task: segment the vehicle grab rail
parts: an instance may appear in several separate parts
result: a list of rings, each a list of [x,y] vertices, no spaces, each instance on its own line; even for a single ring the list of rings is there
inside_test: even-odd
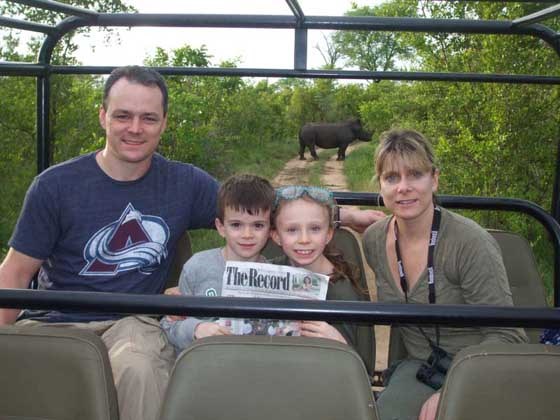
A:
[[[371,324],[391,324],[400,323],[426,325],[434,324],[460,326],[493,326],[516,327],[560,327],[560,309],[536,307],[509,307],[474,305],[448,305],[396,304],[352,301],[321,301],[220,297],[152,295],[116,293],[64,291],[54,291],[19,289],[1,289],[0,294],[0,307],[11,308],[43,309],[128,314],[139,313],[151,315],[171,314],[201,317],[218,316],[224,317],[311,320],[320,320],[338,322],[351,322]]]

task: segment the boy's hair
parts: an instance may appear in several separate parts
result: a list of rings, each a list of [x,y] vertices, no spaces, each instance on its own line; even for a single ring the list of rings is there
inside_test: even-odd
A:
[[[259,176],[247,174],[230,176],[220,187],[218,193],[217,212],[217,216],[222,223],[224,222],[225,208],[231,208],[237,211],[244,211],[252,215],[272,209],[275,197],[275,191],[269,181]]]

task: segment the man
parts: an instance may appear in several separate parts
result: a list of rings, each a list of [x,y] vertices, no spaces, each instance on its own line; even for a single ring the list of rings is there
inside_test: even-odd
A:
[[[115,69],[106,81],[99,120],[106,133],[106,143],[103,150],[78,157],[50,168],[35,178],[27,193],[21,214],[9,243],[10,248],[0,268],[0,288],[26,288],[37,271],[40,289],[155,294],[162,292],[177,241],[185,230],[214,226],[218,182],[205,172],[189,164],[170,161],[157,154],[156,150],[167,121],[168,94],[164,80],[157,72],[146,68],[132,66]],[[0,309],[0,325],[14,323],[19,315],[18,326],[59,325],[87,328],[100,335],[108,349],[117,390],[121,420],[156,420],[175,354],[156,320],[149,317],[63,311],[21,311],[14,309]],[[384,214],[377,212],[343,210],[342,215],[343,223],[361,230]]]
[[[116,68],[107,80],[99,120],[106,133],[106,143],[103,150],[82,156],[52,167],[36,177],[28,191],[21,214],[10,242],[10,249],[0,268],[0,288],[27,288],[32,277],[38,272],[39,287],[43,289],[135,293],[162,293],[175,244],[185,230],[212,226],[216,208],[217,182],[205,172],[191,165],[169,161],[155,153],[167,121],[167,89],[163,78],[155,71],[139,67]],[[173,359],[173,350],[156,320],[143,316],[120,317],[112,314],[49,311],[35,312],[25,311],[17,325],[42,325],[54,322],[91,329],[100,335],[107,346],[113,370],[122,420],[156,420]],[[19,310],[1,309],[0,324],[10,324],[16,321]]]

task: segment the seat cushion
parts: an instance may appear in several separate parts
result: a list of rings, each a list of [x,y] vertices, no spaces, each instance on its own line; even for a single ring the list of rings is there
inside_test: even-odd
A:
[[[438,420],[469,420],[502,419],[515,420],[538,419],[559,419],[560,407],[560,347],[535,344],[493,344],[471,346],[458,353],[448,373],[440,401]]]
[[[348,346],[331,340],[296,337],[230,336],[226,337],[211,337],[197,341],[180,355],[174,368],[162,410],[161,420],[195,419],[200,420],[261,420],[295,420],[376,419],[376,413],[368,376],[363,363],[357,353]]]
[[[111,370],[106,349],[101,339],[92,332],[60,327],[9,327],[0,327],[0,394],[0,418],[67,420],[89,420],[118,419],[117,399]]]

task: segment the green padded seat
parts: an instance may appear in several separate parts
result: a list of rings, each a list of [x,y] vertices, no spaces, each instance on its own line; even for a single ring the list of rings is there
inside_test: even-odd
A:
[[[514,306],[527,306],[546,307],[546,293],[531,246],[525,238],[517,234],[509,232],[496,230],[489,230],[500,246],[513,298]],[[531,343],[539,343],[539,337],[542,329],[525,329]]]
[[[540,276],[535,258],[530,245],[526,239],[517,234],[509,232],[496,230],[489,230],[500,246],[512,293],[515,306],[546,306],[545,290]]]
[[[446,381],[443,387],[437,416],[437,420],[496,420],[500,419],[515,420],[557,420],[560,415],[560,347],[535,344],[520,344],[516,345],[495,344],[471,346],[458,353],[448,373]]]
[[[118,420],[117,398],[106,348],[101,339],[91,332],[76,329],[53,327],[27,327],[5,326],[0,329],[0,420]]]
[[[377,415],[367,372],[361,359],[355,351],[348,346],[332,340],[294,337],[240,336],[207,337],[199,340],[180,354],[174,367],[164,401],[160,420],[340,420],[376,420]]]

